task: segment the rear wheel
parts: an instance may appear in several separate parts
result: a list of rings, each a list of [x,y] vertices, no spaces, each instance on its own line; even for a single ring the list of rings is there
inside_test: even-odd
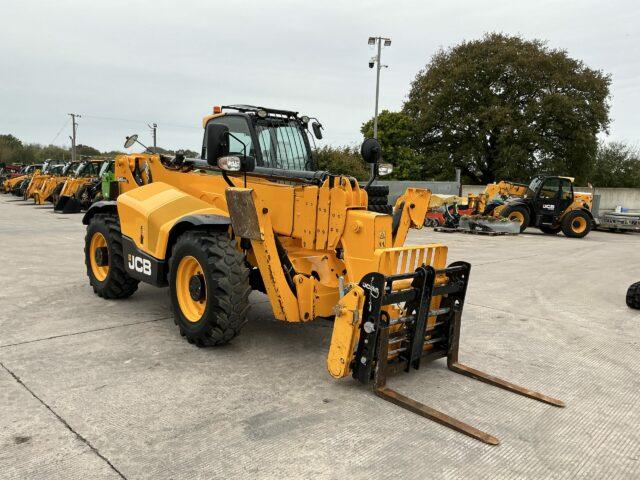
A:
[[[524,206],[520,205],[514,205],[512,206],[506,206],[500,213],[503,218],[507,218],[510,220],[517,221],[520,225],[520,233],[524,232],[529,224],[530,218],[528,210]]]
[[[85,239],[85,262],[89,279],[95,293],[99,296],[106,299],[118,299],[130,297],[137,289],[139,281],[130,277],[125,270],[122,243],[122,237],[118,217],[110,214],[96,214],[90,219]]]
[[[201,347],[225,344],[238,335],[242,327],[246,323],[249,306],[248,296],[250,292],[249,273],[243,258],[226,232],[206,231],[191,231],[181,235],[174,246],[170,261],[169,283],[175,323],[179,327],[181,335],[185,336],[189,342]]]
[[[560,226],[554,227],[543,225],[539,227],[542,232],[546,234],[554,235],[560,232],[562,227]]]
[[[629,287],[627,291],[626,298],[626,303],[628,307],[635,309],[640,309],[640,282],[636,282]]]
[[[591,219],[587,213],[581,210],[574,210],[566,214],[562,221],[562,230],[565,236],[575,238],[582,238],[590,232],[592,225]]]

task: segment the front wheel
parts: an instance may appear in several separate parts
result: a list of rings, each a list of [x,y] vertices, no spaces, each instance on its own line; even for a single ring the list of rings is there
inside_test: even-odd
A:
[[[562,230],[565,236],[573,238],[583,238],[590,232],[592,225],[591,219],[587,213],[581,210],[575,210],[567,213],[562,221]]]
[[[110,214],[96,214],[91,219],[87,228],[85,240],[85,262],[88,276],[94,292],[99,296],[106,299],[120,299],[129,297],[137,290],[139,281],[130,277],[125,269],[122,242],[122,237],[118,217]]]
[[[529,225],[530,217],[527,208],[521,205],[513,205],[511,206],[506,206],[500,213],[502,217],[513,221],[517,221],[520,226],[520,233],[524,232]]]
[[[249,273],[243,257],[238,251],[226,231],[192,231],[181,234],[175,245],[170,259],[169,272],[170,295],[174,312],[174,320],[181,333],[189,342],[201,347],[225,344],[238,335],[242,327],[246,323],[249,306],[248,296],[250,292]]]

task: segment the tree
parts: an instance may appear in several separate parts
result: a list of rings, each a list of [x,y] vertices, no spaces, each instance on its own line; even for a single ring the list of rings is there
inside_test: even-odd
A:
[[[9,134],[4,135],[0,135],[0,161],[4,163],[23,163],[27,161],[30,155],[25,151],[24,146],[20,140],[14,136]]]
[[[570,58],[565,50],[552,50],[539,40],[528,41],[519,37],[494,33],[485,35],[481,40],[465,42],[450,49],[437,52],[425,69],[419,72],[412,84],[403,112],[416,122],[415,149],[429,161],[435,158],[460,168],[467,179],[477,183],[488,183],[500,178],[527,180],[531,175],[542,172],[572,175],[583,181],[582,172],[588,171],[597,151],[596,133],[607,130],[609,123],[609,76],[585,66],[581,61]]]
[[[369,170],[360,156],[359,150],[353,147],[338,147],[324,146],[314,151],[314,158],[317,168],[321,170],[326,170],[334,174],[343,174],[352,176],[358,179],[367,179],[369,176]]]
[[[86,145],[78,144],[76,147],[76,152],[79,157],[79,158],[96,156],[100,155],[100,151],[92,147]]]
[[[622,143],[616,142],[605,144],[599,146],[589,180],[596,187],[619,187],[636,188],[640,187],[640,152],[636,149]]]
[[[426,166],[413,147],[416,134],[415,124],[409,116],[401,112],[392,112],[384,109],[378,116],[378,139],[381,145],[383,162],[390,163],[394,166],[394,172],[390,178],[403,179],[409,179],[423,178],[429,174],[425,170]],[[364,137],[373,138],[373,124],[375,120],[371,119],[362,125],[361,130]]]

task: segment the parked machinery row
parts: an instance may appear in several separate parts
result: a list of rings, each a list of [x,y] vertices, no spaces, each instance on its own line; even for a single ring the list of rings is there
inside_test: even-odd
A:
[[[91,204],[104,198],[108,198],[113,185],[113,159],[86,159],[80,161],[63,163],[47,160],[42,164],[24,166],[18,171],[8,172],[0,185],[2,192],[9,193],[27,200],[33,199],[36,205],[42,205],[48,202],[53,204],[54,210],[64,213],[75,213],[88,209]]]

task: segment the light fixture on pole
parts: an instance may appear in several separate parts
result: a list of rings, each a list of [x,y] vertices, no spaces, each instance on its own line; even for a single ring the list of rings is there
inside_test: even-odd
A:
[[[377,65],[376,78],[375,110],[374,117],[374,138],[377,138],[379,93],[380,71],[382,67],[386,68],[389,66],[381,64],[381,56],[382,46],[391,46],[391,39],[384,37],[368,37],[368,45],[377,45],[377,55],[371,58],[369,62],[369,68],[373,68]]]

